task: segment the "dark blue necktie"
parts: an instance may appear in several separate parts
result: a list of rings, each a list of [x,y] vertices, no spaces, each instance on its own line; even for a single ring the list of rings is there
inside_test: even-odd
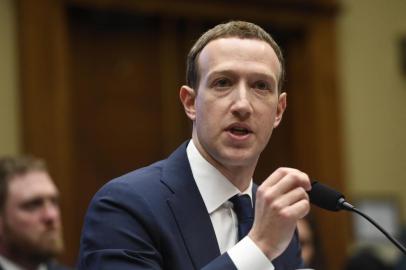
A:
[[[248,194],[246,194],[239,196],[237,195],[233,196],[230,200],[233,204],[233,208],[237,216],[238,220],[238,239],[240,240],[247,235],[251,228],[253,224],[254,218],[254,211],[252,206],[251,199]]]

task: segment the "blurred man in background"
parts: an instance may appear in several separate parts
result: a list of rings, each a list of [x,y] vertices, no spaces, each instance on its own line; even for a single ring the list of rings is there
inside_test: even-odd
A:
[[[63,251],[63,245],[62,228],[59,205],[58,206],[59,195],[58,190],[48,174],[45,163],[39,159],[28,157],[15,158],[11,157],[0,158],[0,269],[9,270],[60,270],[68,268],[58,265],[54,258]]]

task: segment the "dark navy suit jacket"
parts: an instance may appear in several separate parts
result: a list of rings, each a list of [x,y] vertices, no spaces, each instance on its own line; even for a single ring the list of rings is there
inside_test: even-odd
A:
[[[187,270],[197,269],[216,270],[237,269],[226,252],[221,256],[214,231],[209,215],[193,178],[186,152],[186,142],[167,159],[137,170],[111,181],[99,190],[91,202],[86,216],[82,233],[78,268],[85,270],[117,269],[121,270],[140,269]],[[283,254],[272,262],[277,270],[292,270],[301,267],[300,250],[296,233],[290,244]]]

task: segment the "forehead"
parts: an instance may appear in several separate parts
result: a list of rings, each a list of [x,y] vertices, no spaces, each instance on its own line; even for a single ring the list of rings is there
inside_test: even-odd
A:
[[[25,174],[15,176],[9,181],[7,199],[8,202],[14,202],[23,201],[31,199],[35,197],[40,197],[55,196],[58,192],[56,187],[52,181],[48,173],[41,171],[32,171]]]
[[[215,69],[224,69],[253,68],[258,69],[254,71],[268,73],[278,79],[281,72],[281,65],[277,56],[271,45],[264,41],[253,39],[244,39],[233,37],[230,38],[222,38],[211,41],[204,47],[199,56],[198,61],[200,71],[202,75],[206,74]]]

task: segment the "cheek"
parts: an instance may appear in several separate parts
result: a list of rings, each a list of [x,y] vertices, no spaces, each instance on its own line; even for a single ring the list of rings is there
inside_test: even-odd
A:
[[[264,110],[260,111],[258,111],[256,116],[254,117],[259,120],[257,120],[257,125],[259,128],[257,129],[261,131],[259,133],[262,139],[265,143],[268,143],[269,139],[270,139],[273,132],[275,120],[276,112],[276,110],[270,109],[269,110],[269,107]]]
[[[222,111],[222,108],[220,103],[215,101],[216,100],[198,100],[197,104],[196,105],[196,121],[200,122],[200,125],[204,125],[205,126],[210,125],[214,123],[217,123],[225,116],[225,112]]]
[[[276,113],[276,108],[270,108],[269,105],[264,107],[263,106],[262,110],[257,110],[257,114],[255,118],[260,119],[260,124],[264,125],[262,126],[270,127],[266,130],[272,130],[273,125],[275,121]]]
[[[20,231],[35,231],[39,222],[39,218],[37,217],[39,216],[34,213],[26,213],[22,214],[17,214],[13,216],[13,217],[9,219],[9,225],[12,226]]]

